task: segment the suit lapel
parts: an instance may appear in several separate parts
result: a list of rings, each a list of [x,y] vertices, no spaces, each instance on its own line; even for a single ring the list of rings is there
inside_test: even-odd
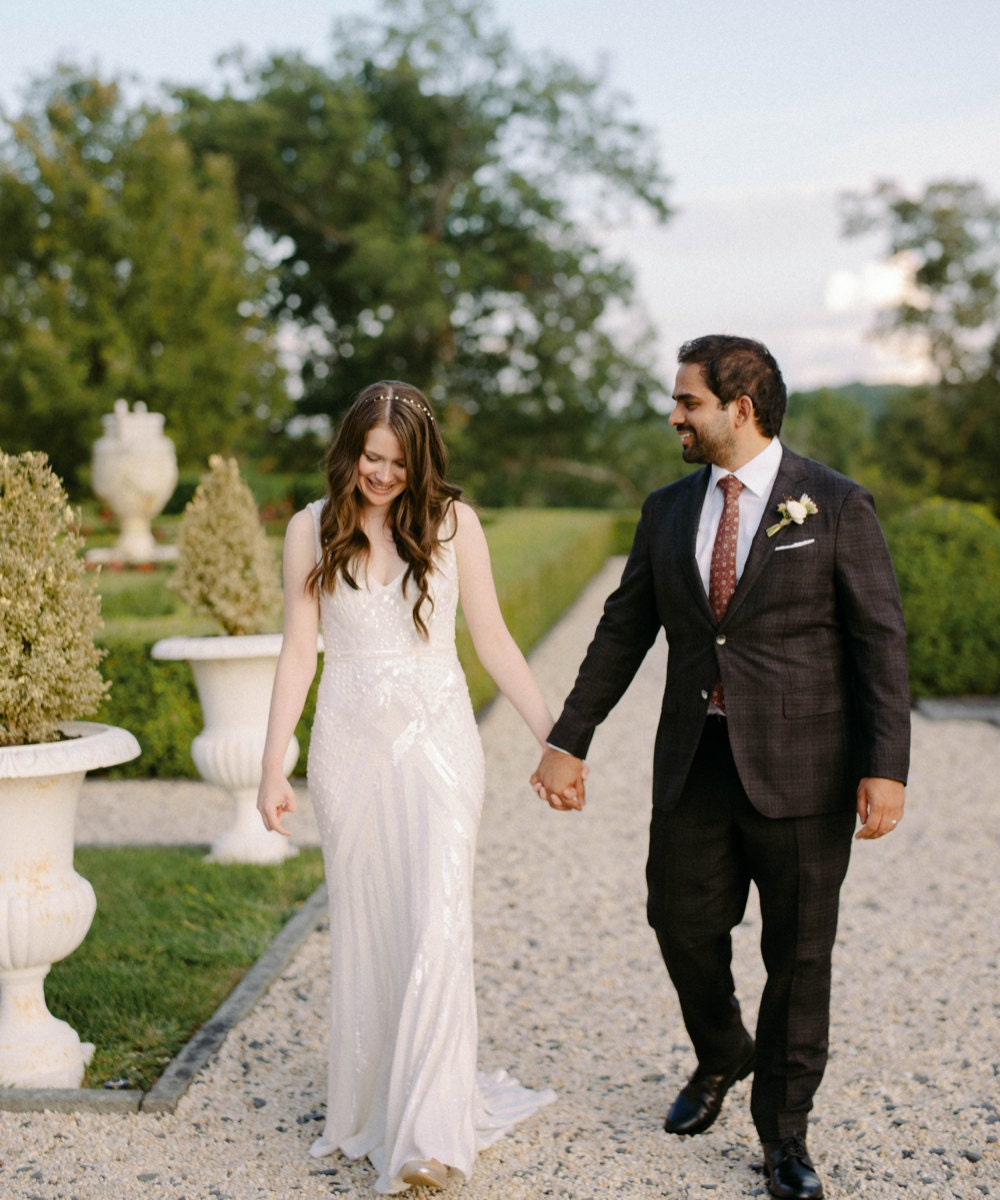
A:
[[[687,540],[686,552],[683,557],[684,574],[693,597],[714,624],[715,620],[696,560],[697,533],[702,509],[711,475],[711,467],[706,468],[687,477],[691,484],[677,510],[677,528]]]
[[[781,463],[759,525],[752,542],[748,557],[736,589],[720,625],[725,625],[737,611],[754,586],[770,556],[771,550],[771,541],[766,534],[766,529],[777,515],[777,505],[797,490],[796,485],[806,478],[805,461],[783,446]]]

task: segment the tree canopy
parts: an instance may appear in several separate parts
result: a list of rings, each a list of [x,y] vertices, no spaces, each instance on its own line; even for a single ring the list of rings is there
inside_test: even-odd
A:
[[[928,185],[920,195],[909,196],[894,183],[880,182],[867,195],[851,194],[845,197],[845,232],[850,236],[881,229],[887,236],[887,257],[908,268],[908,285],[899,303],[879,316],[874,332],[879,336],[911,339],[937,372],[938,383],[891,398],[875,429],[874,454],[886,478],[897,480],[915,497],[937,495],[984,503],[1000,514],[1000,281],[1000,205],[978,182],[943,180]]]
[[[920,195],[909,196],[894,182],[881,181],[867,193],[848,193],[843,197],[845,234],[854,237],[877,230],[887,234],[887,256],[904,268],[909,281],[900,302],[880,315],[875,332],[884,337],[897,333],[916,343],[918,350],[933,364],[943,382],[955,384],[976,380],[1000,360],[1000,205],[975,181],[942,180],[929,184]]]
[[[633,310],[632,275],[600,248],[597,223],[640,208],[660,221],[668,217],[665,179],[646,131],[626,118],[627,104],[603,80],[554,57],[526,57],[491,23],[488,7],[449,0],[389,0],[382,21],[343,21],[335,27],[331,62],[321,66],[294,55],[228,60],[230,78],[220,91],[179,90],[179,127],[201,160],[220,153],[232,162],[244,220],[268,238],[277,278],[268,295],[273,316],[296,329],[302,381],[299,414],[337,417],[358,389],[379,377],[409,378],[445,407],[442,424],[464,479],[473,479],[480,499],[498,499],[512,473],[545,463],[596,463],[607,449],[609,423],[621,412],[648,417],[658,392],[648,328]]]
[[[72,481],[89,458],[101,418],[120,396],[162,413],[183,461],[204,461],[209,450],[234,449],[287,404],[273,346],[273,328],[263,300],[268,271],[245,246],[228,162],[216,155],[196,159],[162,112],[126,104],[119,86],[64,66],[36,85],[21,116],[5,123],[6,135],[0,147],[0,443],[7,451],[44,448],[59,474]]]

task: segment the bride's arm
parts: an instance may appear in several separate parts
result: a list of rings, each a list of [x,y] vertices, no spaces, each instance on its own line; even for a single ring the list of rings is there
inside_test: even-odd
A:
[[[292,518],[286,531],[283,560],[284,590],[284,620],[282,645],[273,686],[257,804],[266,828],[288,835],[290,831],[281,825],[284,814],[296,811],[294,791],[284,774],[283,760],[303,708],[317,665],[318,599],[306,591],[306,581],[315,564],[315,544],[312,512],[303,509]]]
[[[477,656],[502,693],[509,699],[526,723],[540,745],[544,747],[553,719],[524,657],[506,626],[498,601],[486,539],[477,516],[472,507],[457,501],[454,506],[456,529],[454,541],[458,566],[460,594],[463,611]]]

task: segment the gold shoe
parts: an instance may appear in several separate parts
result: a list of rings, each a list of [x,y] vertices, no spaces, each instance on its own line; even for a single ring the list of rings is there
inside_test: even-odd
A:
[[[439,1190],[445,1187],[448,1175],[448,1168],[436,1160],[418,1160],[405,1164],[401,1172],[401,1178],[403,1182],[411,1186]]]

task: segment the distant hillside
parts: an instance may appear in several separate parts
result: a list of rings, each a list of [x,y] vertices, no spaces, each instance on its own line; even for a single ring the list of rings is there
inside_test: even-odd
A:
[[[799,408],[804,408],[815,402],[833,398],[841,398],[861,404],[867,409],[872,417],[879,417],[891,398],[917,390],[905,385],[892,384],[884,385],[872,385],[858,382],[835,387],[793,392],[789,396],[789,412],[793,413]]]

